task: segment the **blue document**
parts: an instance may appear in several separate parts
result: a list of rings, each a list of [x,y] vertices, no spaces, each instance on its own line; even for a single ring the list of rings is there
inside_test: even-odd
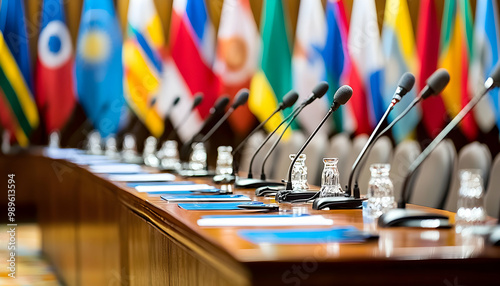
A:
[[[166,200],[170,202],[238,202],[251,201],[250,197],[243,195],[192,195],[190,196],[162,196],[162,199]]]
[[[196,210],[200,211],[213,210],[244,210],[240,208],[238,208],[238,205],[245,204],[264,204],[261,202],[253,201],[255,202],[247,202],[249,203],[241,202],[219,203],[182,203],[178,204],[179,207],[188,210]]]
[[[365,234],[359,231],[354,226],[347,226],[345,227],[337,227],[325,229],[267,229],[257,230],[251,229],[239,230],[238,233],[241,237],[255,244],[265,243],[278,244],[314,244],[321,243],[344,242],[364,242],[367,238]]]

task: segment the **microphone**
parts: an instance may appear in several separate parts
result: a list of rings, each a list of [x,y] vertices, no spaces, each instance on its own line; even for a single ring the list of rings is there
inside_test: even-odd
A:
[[[283,98],[283,101],[279,105],[272,113],[270,116],[259,124],[232,152],[233,156],[237,154],[239,151],[252,136],[258,131],[262,129],[265,124],[277,113],[282,110],[284,110],[294,105],[298,98],[298,94],[292,90],[287,93]],[[216,183],[230,183],[234,182],[235,178],[238,173],[238,166],[236,160],[233,160],[233,170],[231,175],[220,175],[214,176],[213,181]]]
[[[353,91],[351,87],[347,85],[343,85],[338,89],[334,95],[333,103],[328,112],[327,113],[313,132],[305,142],[296,154],[294,159],[290,165],[288,171],[288,175],[286,183],[285,191],[279,191],[276,196],[276,200],[280,202],[287,200],[287,195],[292,191],[296,193],[300,191],[293,191],[292,184],[292,175],[293,167],[296,162],[298,158],[303,152],[310,142],[319,131],[326,121],[331,115],[334,112],[342,105],[343,105],[352,97]]]
[[[203,95],[200,91],[200,93],[197,93],[193,99],[193,101],[192,105],[190,109],[183,117],[179,124],[172,129],[166,137],[167,139],[171,138],[172,134],[178,130],[187,120],[196,107],[200,105],[203,100]]]
[[[426,82],[426,86],[422,89],[420,93],[401,114],[396,117],[388,126],[377,135],[368,149],[366,154],[369,154],[376,141],[386,133],[399,121],[410,112],[413,107],[421,101],[426,99],[433,95],[437,95],[441,93],[450,81],[450,76],[447,70],[443,68],[437,70],[428,78]],[[366,161],[361,161],[359,168],[362,170]],[[359,174],[359,172],[355,181],[357,185]]]
[[[429,213],[422,211],[405,209],[407,195],[410,190],[412,183],[412,177],[419,167],[430,154],[438,145],[463,119],[474,107],[480,101],[484,95],[494,88],[500,86],[500,64],[497,64],[490,76],[485,82],[483,91],[472,98],[469,102],[437,136],[417,158],[411,164],[404,182],[401,197],[398,203],[398,209],[393,209],[382,215],[379,219],[378,224],[383,227],[406,226],[410,225],[414,227],[428,228],[447,227],[451,227],[447,216]]]
[[[352,167],[348,183],[345,190],[345,197],[338,197],[318,198],[313,204],[313,209],[321,209],[325,208],[336,209],[340,208],[343,209],[356,209],[361,207],[363,199],[360,198],[360,193],[358,185],[356,184],[353,191],[353,195],[351,198],[351,184],[359,164],[366,154],[368,148],[373,142],[381,127],[394,107],[402,98],[405,95],[411,90],[415,82],[415,77],[410,73],[408,72],[403,74],[398,83],[398,86],[388,107],[372,133],[371,134],[368,140],[359,154]]]
[[[206,142],[213,134],[227,119],[239,106],[243,105],[247,102],[249,95],[249,90],[245,88],[239,91],[232,105],[224,115],[211,129],[201,140],[202,143]]]
[[[346,191],[346,196],[350,196],[351,192],[351,186],[354,175],[356,172],[357,168],[361,161],[367,153],[368,147],[374,143],[374,139],[382,125],[395,105],[401,100],[403,96],[407,94],[412,88],[415,82],[415,78],[412,73],[407,72],[399,79],[398,86],[391,102],[388,108],[382,117],[358,156],[352,167]],[[356,183],[354,187],[354,198],[360,198],[359,189],[357,183],[357,179],[359,175],[356,175]]]
[[[315,100],[322,97],[328,89],[328,82],[320,82],[313,90],[309,98],[305,100],[297,107],[268,135],[257,149],[252,156],[249,167],[248,179],[241,179],[235,182],[235,187],[240,188],[256,188],[266,186],[281,186],[283,183],[275,182],[271,182],[255,179],[253,179],[252,169],[253,163],[257,155],[264,146],[277,131],[282,125],[290,119],[289,123],[283,132],[283,134],[293,121],[304,108]],[[280,138],[284,135],[282,134]]]
[[[192,138],[182,145],[181,150],[181,157],[186,158],[188,153],[189,153],[191,146],[197,136],[201,133],[203,129],[210,125],[213,120],[221,115],[224,110],[229,102],[229,98],[227,96],[223,96],[223,97],[218,98],[213,107],[211,108],[209,116],[206,118],[201,127],[192,137]]]

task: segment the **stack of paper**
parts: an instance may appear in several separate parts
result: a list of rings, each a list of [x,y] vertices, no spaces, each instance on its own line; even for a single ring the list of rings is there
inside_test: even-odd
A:
[[[209,190],[216,190],[216,188],[212,186],[205,184],[181,184],[177,185],[175,184],[173,185],[140,185],[135,187],[136,190],[140,192],[146,192],[150,193],[157,192],[167,192],[188,191],[195,191],[199,192]]]
[[[142,170],[141,166],[136,164],[115,163],[113,164],[107,164],[93,165],[89,167],[92,172],[97,173],[104,173],[125,174],[131,174],[140,173]]]
[[[173,181],[175,180],[175,176],[171,174],[165,173],[157,173],[153,174],[139,174],[117,175],[111,175],[107,178],[113,181],[134,182],[156,182],[169,181]]]
[[[243,195],[193,195],[189,196],[162,196],[162,199],[166,200],[169,202],[224,202],[247,201],[251,201],[250,197]]]
[[[334,220],[327,219],[320,215],[302,215],[298,216],[292,215],[244,215],[224,216],[218,215],[220,216],[205,216],[201,219],[197,221],[199,226],[215,227],[232,226],[246,227],[249,226],[303,226],[332,225]]]

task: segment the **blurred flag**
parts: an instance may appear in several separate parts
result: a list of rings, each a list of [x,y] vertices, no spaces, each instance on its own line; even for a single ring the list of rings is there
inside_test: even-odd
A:
[[[397,88],[400,77],[406,72],[410,72],[415,74],[416,68],[415,55],[416,57],[414,35],[411,20],[406,0],[387,0],[386,2],[382,35],[383,48],[386,62],[384,76],[385,80],[384,97],[386,105],[390,104],[393,94]],[[420,113],[419,106],[415,106],[401,121],[392,128],[393,135],[396,142],[400,142],[410,135],[420,121]],[[414,88],[404,96],[400,103],[397,104],[389,116],[391,121],[399,115],[415,98],[415,92],[416,88]]]
[[[330,104],[333,103],[333,96],[335,92],[340,86],[346,82],[346,76],[349,72],[350,62],[349,56],[347,50],[347,39],[348,27],[343,2],[335,0],[328,0],[326,6],[326,17],[327,27],[326,42],[322,53],[324,60],[326,73],[325,77],[330,86],[327,93]],[[351,132],[355,130],[355,121],[350,100],[347,104],[340,108],[333,114],[333,118],[336,132]]]
[[[261,26],[261,31],[263,47],[262,47],[260,67],[258,72],[253,76],[250,87],[249,107],[260,121],[265,120],[277,107],[283,96],[292,89],[291,50],[289,43],[286,19],[284,14],[282,0],[265,0],[263,8]],[[275,116],[264,126],[268,130],[273,130],[282,120],[283,116]],[[288,108],[283,114],[287,115],[292,111]]]
[[[261,41],[259,32],[252,13],[249,0],[225,0],[222,9],[217,39],[216,59],[214,65],[214,70],[221,80],[221,94],[228,94],[233,97],[240,89],[249,87],[251,78],[257,69],[260,52]],[[242,134],[247,133],[255,121],[255,118],[250,111],[247,105],[237,109],[233,115],[229,118],[230,123],[236,132]]]
[[[163,66],[161,55],[165,42],[162,26],[154,4],[152,0],[130,0],[128,10],[128,17],[127,34],[126,39],[123,45],[124,87],[124,94],[129,106],[148,129],[151,134],[158,138],[164,133],[164,123],[156,108],[157,99],[160,89]]]
[[[417,39],[417,49],[419,65],[420,65],[417,78],[418,89],[419,93],[426,85],[427,78],[437,69],[439,50],[440,29],[438,23],[435,0],[420,0],[419,22],[419,27]],[[422,106],[422,122],[429,135],[433,137],[437,135],[442,129],[446,116],[446,110],[441,96],[433,96],[421,102]]]
[[[20,146],[27,146],[29,143],[29,137],[33,129],[37,127],[39,123],[38,113],[32,93],[32,83],[30,61],[29,46],[25,22],[24,6],[23,1],[11,0],[2,0],[0,10],[0,89],[0,118],[4,127],[14,135]]]
[[[301,101],[309,97],[313,88],[326,77],[325,64],[322,54],[322,50],[324,52],[327,33],[326,19],[321,0],[311,0],[307,1],[302,1],[300,4],[292,62],[292,67],[293,87],[298,93]],[[328,98],[325,96],[315,101],[308,107],[302,111],[298,117],[302,128],[308,133],[313,132],[329,108]],[[327,124],[318,131],[327,136],[332,127]],[[336,91],[335,87],[330,87],[328,91]]]
[[[38,54],[36,76],[36,96],[41,115],[45,118],[46,132],[49,134],[54,131],[61,130],[65,125],[71,116],[76,102],[74,87],[73,70],[74,59],[73,58],[73,48],[70,35],[65,20],[64,8],[62,0],[43,0],[42,15],[40,33],[38,41]]]
[[[450,117],[456,116],[461,109],[469,102],[470,98],[468,82],[469,66],[469,60],[472,54],[472,35],[473,31],[472,20],[472,15],[469,0],[462,1],[446,0],[443,13],[441,41],[439,63],[440,67],[445,68],[450,72],[450,82],[447,87],[443,90],[442,96],[448,113]],[[474,140],[477,136],[478,130],[472,114],[468,114],[461,123],[462,132],[470,140]]]
[[[473,41],[473,54],[471,62],[469,77],[471,91],[473,95],[481,91],[484,86],[484,82],[491,72],[496,63],[498,63],[500,51],[500,42],[499,38],[500,32],[498,13],[497,1],[489,0],[477,0],[476,12]],[[492,89],[478,104],[474,109],[474,113],[477,124],[483,132],[488,132],[495,126],[495,122],[500,128],[500,112],[499,93],[498,89]]]
[[[382,116],[386,109],[383,104],[382,91],[384,61],[378,26],[376,6],[374,0],[355,0],[353,5],[349,31],[348,45],[352,65],[349,77],[349,82],[354,92],[354,96],[350,100],[352,104],[357,123],[357,133],[370,133],[373,128]]]
[[[207,12],[205,2],[201,0],[174,0],[170,32],[170,55],[166,60],[162,95],[159,99],[158,107],[161,114],[165,114],[170,103],[176,96],[181,96],[181,100],[169,116],[175,126],[182,125],[189,128],[178,129],[180,138],[185,141],[197,132],[201,125],[202,119],[207,116],[217,97],[220,86],[219,80],[212,69],[215,47],[215,34]],[[180,122],[189,111],[192,105],[194,94],[201,92],[205,95],[202,103],[198,106],[196,112],[191,115],[186,122]]]
[[[84,0],[76,51],[75,68],[77,92],[80,102],[90,120],[103,137],[116,133],[120,126],[120,119],[126,112],[125,102],[123,97],[122,40],[118,19],[116,17],[112,0]]]

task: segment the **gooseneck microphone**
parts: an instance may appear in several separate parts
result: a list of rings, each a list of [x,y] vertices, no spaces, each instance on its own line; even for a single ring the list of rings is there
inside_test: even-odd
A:
[[[192,136],[190,140],[186,141],[181,148],[181,154],[180,154],[182,158],[186,158],[188,153],[189,153],[191,146],[195,139],[202,131],[204,129],[211,124],[214,119],[215,118],[219,117],[224,111],[229,102],[229,98],[227,96],[223,96],[223,97],[218,98],[213,107],[211,108],[209,116],[207,117],[198,131]]]
[[[292,184],[291,180],[293,167],[298,158],[302,153],[323,125],[333,112],[335,112],[340,106],[345,104],[352,97],[353,91],[351,87],[347,85],[344,85],[339,88],[334,95],[334,98],[332,106],[319,124],[313,132],[305,142],[296,154],[295,158],[290,165],[288,171],[288,175],[286,185],[286,190],[292,190]]]
[[[251,133],[247,135],[245,139],[231,152],[233,156],[237,154],[245,144],[257,131],[261,130],[266,123],[277,113],[290,107],[294,105],[298,98],[298,94],[295,91],[291,90],[283,97],[283,100],[275,110],[263,121],[255,128],[253,129]],[[239,166],[237,161],[233,160],[232,170],[232,174],[228,175],[218,175],[213,177],[214,183],[233,183],[238,173]]]
[[[421,101],[426,99],[433,95],[437,95],[441,93],[450,81],[450,75],[446,69],[441,68],[435,71],[426,81],[426,85],[419,94],[400,115],[399,115],[384,129],[377,135],[368,149],[366,153],[369,154],[374,145],[376,141],[386,133],[399,121],[410,112],[413,107]],[[359,168],[362,170],[366,161],[361,161]],[[359,171],[355,180],[356,184],[359,176]]]
[[[310,97],[305,100],[297,107],[275,128],[264,140],[259,146],[252,156],[250,161],[249,168],[248,179],[241,179],[235,182],[235,187],[240,188],[255,188],[265,186],[281,186],[283,183],[275,182],[271,182],[255,179],[253,179],[252,169],[253,163],[257,155],[264,146],[283,124],[288,121],[292,122],[304,108],[315,100],[322,97],[328,89],[328,83],[324,82],[321,82],[314,88]]]
[[[203,143],[207,141],[213,134],[228,118],[238,107],[243,105],[247,102],[249,95],[249,90],[245,88],[243,89],[242,89],[237,93],[236,97],[231,106],[221,119],[211,128],[211,130],[199,141]]]
[[[496,87],[500,86],[500,64],[497,64],[494,69],[489,78],[485,81],[483,90],[472,98],[469,102],[437,136],[417,158],[413,161],[408,170],[403,186],[401,197],[398,203],[398,209],[391,210],[381,216],[379,219],[378,225],[386,227],[408,225],[416,227],[450,227],[448,217],[442,215],[438,215],[421,211],[405,209],[407,195],[410,190],[413,175],[424,161],[438,145],[463,119],[476,105],[488,91]]]
[[[191,114],[195,109],[196,107],[200,105],[203,100],[203,95],[200,91],[200,93],[197,93],[193,99],[193,102],[190,109],[189,110],[182,118],[182,119],[179,124],[174,127],[165,138],[170,139],[172,135],[175,132],[185,123]]]
[[[400,78],[397,89],[389,106],[380,120],[364,146],[362,150],[355,161],[352,167],[346,191],[346,196],[351,196],[351,191],[352,181],[355,174],[358,166],[361,161],[364,157],[369,146],[373,144],[376,135],[378,134],[379,130],[394,107],[402,98],[405,95],[412,89],[415,82],[415,78],[412,73],[407,72]],[[354,188],[353,194],[355,198],[360,198],[359,188],[356,181]]]

